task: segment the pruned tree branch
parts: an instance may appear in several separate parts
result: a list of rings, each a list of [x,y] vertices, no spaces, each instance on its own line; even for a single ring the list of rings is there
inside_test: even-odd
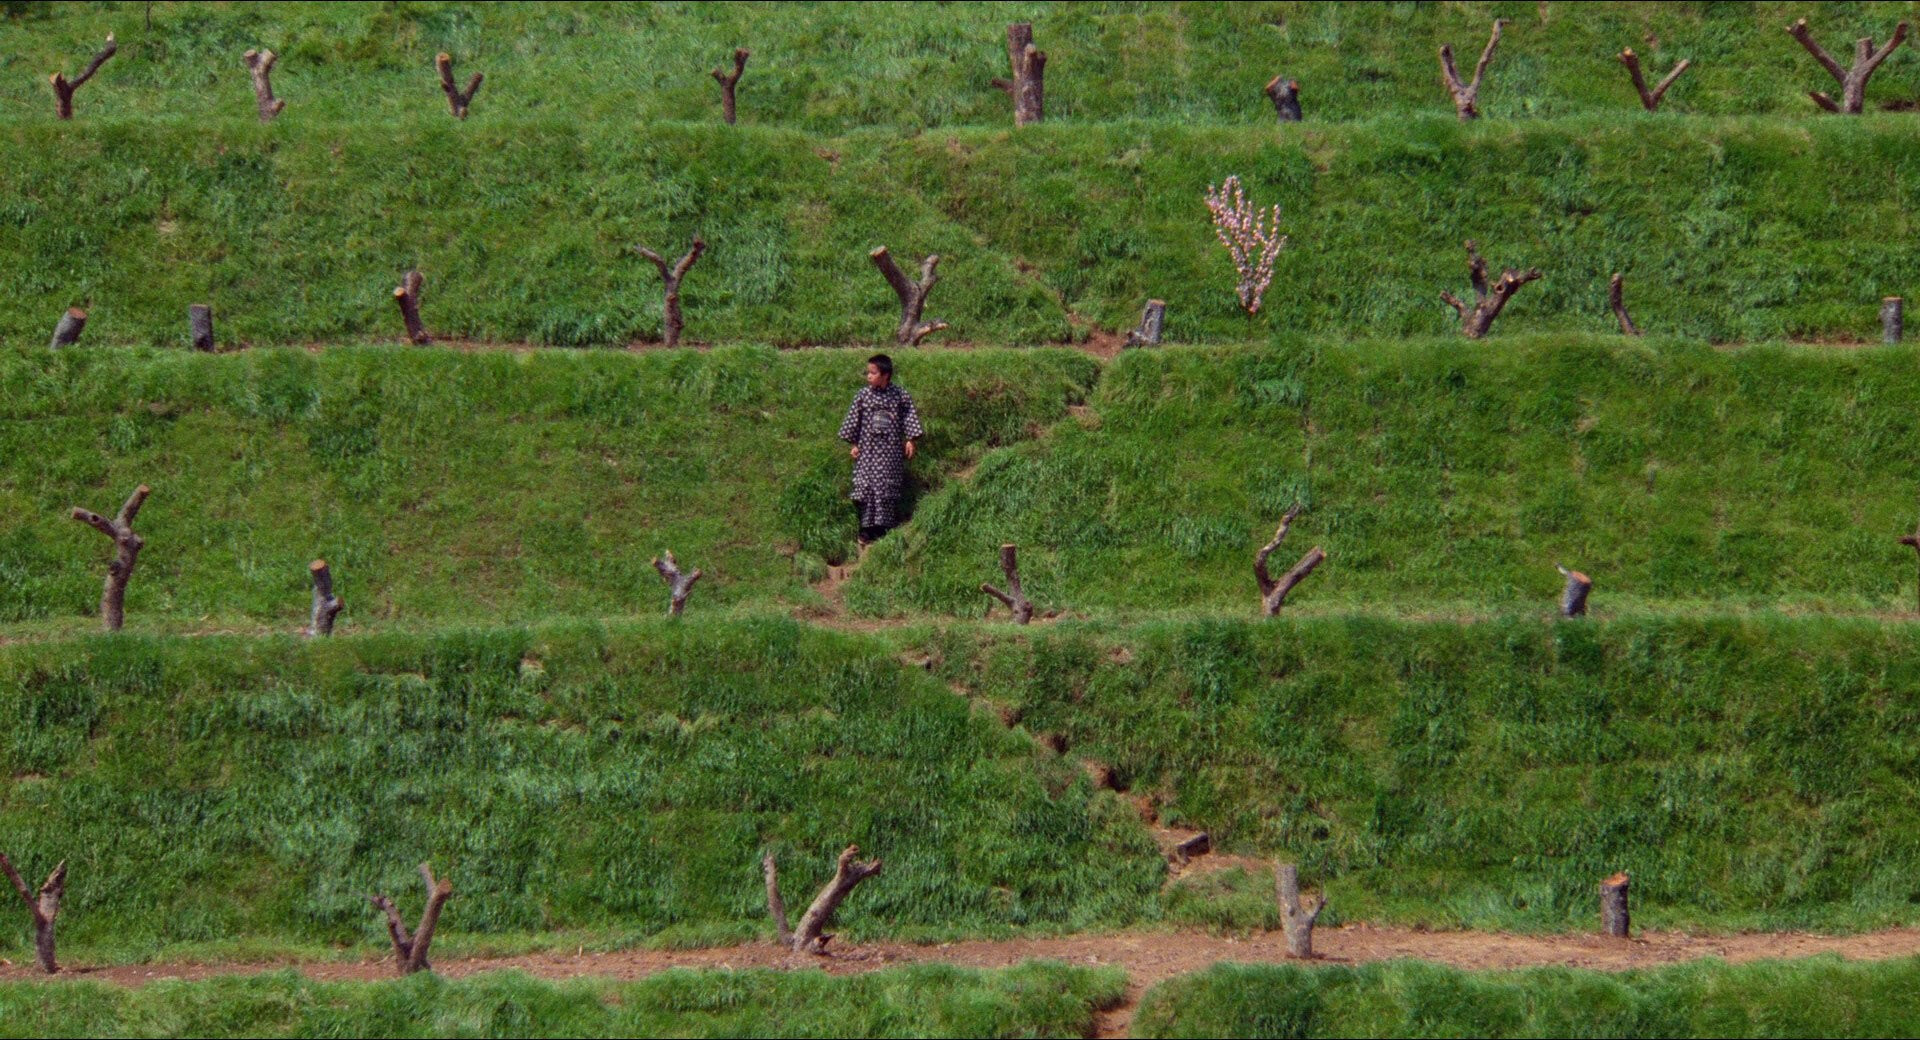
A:
[[[422,321],[420,309],[424,285],[424,276],[419,270],[410,270],[404,276],[401,284],[393,290],[393,295],[404,322],[408,340],[415,345],[426,345],[431,343],[431,338]]]
[[[1560,616],[1572,618],[1586,614],[1587,600],[1593,584],[1591,579],[1582,572],[1569,569],[1557,563],[1555,567],[1566,579],[1560,606]]]
[[[703,253],[707,245],[697,233],[689,250],[672,266],[662,256],[647,248],[637,245],[633,247],[638,254],[654,264],[662,277],[664,289],[663,320],[663,340],[667,347],[677,346],[684,327],[684,321],[680,300],[681,281]]]
[[[796,952],[824,954],[826,946],[833,936],[825,933],[837,909],[859,883],[882,872],[882,861],[877,859],[863,862],[857,861],[858,845],[849,845],[839,856],[835,872],[802,916],[796,930],[788,933],[783,902],[780,897],[775,860],[771,852],[762,857],[770,910],[783,943]]]
[[[1301,558],[1292,569],[1276,581],[1269,575],[1268,559],[1289,533],[1291,524],[1301,511],[1301,505],[1295,504],[1284,516],[1272,540],[1255,553],[1254,570],[1260,591],[1264,616],[1272,617],[1278,613],[1292,589],[1314,571],[1327,557],[1322,547],[1316,546]]]
[[[64,312],[57,323],[50,342],[50,350],[77,343],[87,322],[88,314],[83,308],[71,307]]]
[[[1469,273],[1477,301],[1471,308],[1448,291],[1441,291],[1440,297],[1457,311],[1461,320],[1461,334],[1467,338],[1476,339],[1485,336],[1512,296],[1525,284],[1543,277],[1538,267],[1524,272],[1509,268],[1505,269],[1498,280],[1489,284],[1487,262],[1478,254],[1476,242],[1469,240],[1464,244],[1469,256]]]
[[[998,558],[1009,588],[1005,592],[986,582],[980,586],[982,592],[1002,602],[1009,608],[1016,623],[1024,625],[1029,623],[1034,613],[1034,608],[1024,595],[1018,572],[1016,544],[1009,543],[1001,545]]]
[[[67,863],[63,860],[57,865],[36,893],[30,890],[28,884],[4,853],[0,853],[0,868],[25,904],[35,927],[35,943],[37,959],[43,971],[50,974],[59,972],[55,944],[55,923],[64,894]]]
[[[735,50],[733,58],[734,62],[733,72],[729,75],[719,68],[712,69],[711,75],[719,84],[722,92],[723,120],[729,125],[736,124],[736,86],[742,75],[750,54],[749,50],[741,48]]]
[[[1138,327],[1128,332],[1125,338],[1125,346],[1132,347],[1157,345],[1161,342],[1163,334],[1166,305],[1163,300],[1153,299],[1148,301],[1143,311]]]
[[[1276,864],[1276,895],[1282,927],[1285,935],[1289,956],[1299,958],[1311,958],[1315,956],[1312,949],[1312,933],[1318,917],[1328,904],[1323,894],[1309,909],[1303,905],[1299,890],[1297,866],[1290,864]]]
[[[395,949],[397,970],[402,976],[431,968],[428,953],[442,910],[453,891],[450,881],[444,878],[436,880],[428,863],[424,862],[418,867],[427,887],[427,898],[416,933],[410,934],[392,898],[377,893],[368,897],[373,906],[385,914],[391,940]]]
[[[310,565],[310,575],[312,586],[312,603],[308,636],[317,637],[331,636],[336,618],[344,606],[343,600],[333,594],[332,578],[328,564],[322,559],[316,559]]]
[[[435,62],[442,88],[448,100],[453,115],[462,121],[467,117],[470,103],[484,81],[484,74],[476,73],[471,76],[464,91],[457,88],[454,79],[452,58],[447,52],[441,52],[436,55]]]
[[[1299,99],[1299,85],[1297,81],[1276,76],[1264,88],[1265,94],[1270,98],[1280,122],[1295,122],[1302,120],[1302,111]]]
[[[1608,295],[1609,305],[1618,320],[1622,334],[1632,336],[1638,336],[1642,333],[1632,320],[1624,303],[1623,292],[1623,276],[1619,273],[1614,273],[1610,281]]]
[[[123,625],[125,591],[144,543],[143,539],[133,531],[132,524],[150,491],[147,485],[141,484],[128,498],[115,518],[111,520],[76,506],[71,511],[72,518],[91,526],[114,541],[117,555],[109,564],[101,602],[101,617],[103,628],[108,632],[119,631]]]
[[[1618,56],[1618,60],[1627,68],[1632,82],[1647,112],[1656,111],[1665,93],[1690,65],[1690,60],[1681,60],[1651,91],[1646,84],[1638,57],[1631,48],[1625,48]]]
[[[1462,80],[1456,66],[1450,45],[1442,44],[1439,53],[1444,82],[1455,104],[1458,117],[1462,122],[1479,118],[1477,100],[1484,72],[1491,60],[1500,40],[1505,19],[1495,19],[1489,39],[1475,68],[1472,80],[1468,83]]]
[[[56,71],[49,78],[56,97],[56,116],[62,120],[70,120],[73,116],[72,98],[76,90],[94,76],[101,66],[117,52],[117,45],[113,33],[108,33],[103,49],[96,53],[83,72],[72,81],[68,81],[62,72]]]
[[[928,255],[922,262],[919,282],[909,280],[883,244],[870,252],[870,259],[896,294],[901,304],[901,319],[896,331],[896,342],[904,346],[917,345],[931,333],[949,328],[944,321],[923,321],[922,316],[926,301],[938,279],[936,269],[941,257],[937,254]]]
[[[1854,63],[1850,68],[1844,68],[1813,39],[1805,19],[1801,18],[1787,28],[1787,32],[1808,51],[1842,87],[1842,100],[1836,103],[1828,94],[1810,91],[1809,98],[1828,112],[1859,115],[1863,110],[1865,89],[1872,74],[1906,38],[1909,23],[1899,22],[1888,42],[1875,50],[1871,36],[1857,39]]]
[[[682,573],[670,549],[652,560],[652,565],[660,574],[670,589],[670,603],[669,616],[680,616],[692,588],[702,575],[702,571],[696,568],[689,573]]]
[[[1031,23],[1013,23],[1007,27],[1007,43],[1012,79],[994,78],[991,85],[1006,92],[1013,101],[1016,127],[1042,121],[1044,116],[1044,73],[1047,55],[1034,46]]]
[[[248,50],[242,57],[250,72],[257,103],[258,116],[261,122],[269,122],[285,108],[285,101],[275,98],[270,81],[270,73],[278,57],[272,50]]]

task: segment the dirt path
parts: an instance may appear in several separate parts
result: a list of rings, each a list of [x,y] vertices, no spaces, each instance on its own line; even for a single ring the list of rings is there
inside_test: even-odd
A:
[[[1195,932],[1125,932],[1049,938],[965,941],[933,945],[883,943],[847,948],[825,958],[791,954],[767,944],[686,950],[637,950],[608,953],[547,953],[437,961],[437,972],[455,978],[489,971],[516,970],[551,981],[585,977],[632,980],[673,968],[742,969],[823,969],[832,974],[860,973],[897,965],[937,962],[979,968],[1008,967],[1030,959],[1051,959],[1084,966],[1114,965],[1126,970],[1130,982],[1124,1003],[1097,1016],[1098,1036],[1127,1036],[1140,996],[1155,983],[1222,962],[1263,963],[1285,961],[1284,938],[1278,933],[1234,937]],[[1901,929],[1847,936],[1787,932],[1718,935],[1654,932],[1624,943],[1591,935],[1522,935],[1476,932],[1441,932],[1355,925],[1315,933],[1322,964],[1353,964],[1399,958],[1416,958],[1468,969],[1502,969],[1554,965],[1613,971],[1712,957],[1735,962],[1835,953],[1851,959],[1880,959],[1920,954],[1920,929]],[[393,967],[386,961],[159,964],[99,967],[71,966],[55,979],[138,985],[165,979],[195,979],[296,968],[313,980],[360,981],[390,978]],[[0,963],[0,981],[47,981],[30,964]]]

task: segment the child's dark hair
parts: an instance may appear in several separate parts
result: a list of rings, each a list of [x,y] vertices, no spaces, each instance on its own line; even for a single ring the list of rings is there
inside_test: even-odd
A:
[[[868,364],[873,365],[883,375],[890,379],[893,373],[893,363],[891,357],[883,353],[871,356],[868,360]]]

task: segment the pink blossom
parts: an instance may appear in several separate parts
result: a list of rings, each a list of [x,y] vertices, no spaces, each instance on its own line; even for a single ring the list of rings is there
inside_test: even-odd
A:
[[[1237,291],[1241,306],[1251,315],[1260,309],[1263,294],[1271,283],[1275,260],[1288,238],[1279,232],[1279,208],[1277,204],[1265,211],[1253,206],[1245,196],[1237,175],[1229,175],[1221,186],[1207,188],[1205,202],[1212,214],[1217,237],[1228,250],[1239,273]]]

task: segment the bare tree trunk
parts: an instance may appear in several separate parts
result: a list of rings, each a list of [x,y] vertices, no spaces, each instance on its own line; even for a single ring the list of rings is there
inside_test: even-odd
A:
[[[1318,917],[1327,904],[1324,894],[1309,910],[1304,907],[1300,896],[1297,867],[1292,864],[1278,864],[1276,868],[1276,894],[1282,927],[1285,935],[1289,956],[1297,958],[1311,958],[1315,956],[1312,949],[1312,933]]]
[[[734,52],[734,69],[731,75],[726,74],[719,68],[712,69],[711,75],[719,84],[722,92],[723,120],[729,125],[736,124],[736,86],[742,75],[751,52],[741,47]]]
[[[212,308],[205,304],[192,304],[189,308],[189,319],[191,343],[194,349],[205,352],[214,352],[216,348]]]
[[[427,956],[442,908],[453,892],[450,881],[444,878],[436,880],[427,862],[418,867],[427,887],[427,900],[416,932],[411,936],[393,901],[385,895],[370,895],[369,901],[386,916],[391,941],[395,949],[398,974],[405,975],[432,968]]]
[[[464,91],[459,90],[455,85],[451,56],[444,51],[436,55],[435,62],[443,90],[448,100],[453,115],[457,118],[463,120],[467,117],[470,103],[484,80],[484,74],[476,73],[470,78]]]
[[[682,573],[670,549],[652,560],[652,564],[670,588],[670,605],[669,616],[680,616],[692,588],[702,575],[701,569],[695,569],[689,573]]]
[[[664,258],[650,249],[637,245],[633,247],[638,254],[650,261],[658,268],[664,287],[663,341],[667,347],[677,346],[684,326],[680,300],[680,288],[682,280],[704,251],[707,243],[696,233],[689,251],[670,267]]]
[[[1450,45],[1443,44],[1439,52],[1444,82],[1455,104],[1458,118],[1462,121],[1470,121],[1479,118],[1477,100],[1484,72],[1491,60],[1500,40],[1505,19],[1495,19],[1490,37],[1477,64],[1471,82],[1463,82],[1456,67]]]
[[[1571,618],[1585,615],[1587,600],[1592,587],[1592,580],[1584,573],[1566,568],[1556,563],[1556,568],[1566,579],[1560,606],[1560,616]]]
[[[1638,336],[1642,333],[1632,320],[1624,303],[1623,294],[1623,281],[1621,273],[1614,273],[1611,278],[1608,297],[1609,305],[1619,322],[1622,334],[1632,336]]]
[[[1488,286],[1487,265],[1478,253],[1476,242],[1469,240],[1464,244],[1470,256],[1470,277],[1476,297],[1476,304],[1471,308],[1448,291],[1441,292],[1442,299],[1455,309],[1460,316],[1462,336],[1471,339],[1483,338],[1512,296],[1525,284],[1543,277],[1538,267],[1522,272],[1512,268],[1505,269],[1497,283]]]
[[[1125,345],[1130,347],[1158,345],[1162,339],[1166,306],[1165,301],[1154,299],[1148,301],[1143,311],[1138,328],[1129,331],[1125,339]]]
[[[84,71],[74,80],[68,81],[62,72],[56,71],[49,78],[56,97],[56,116],[62,120],[70,120],[73,116],[72,98],[75,91],[94,76],[101,66],[117,52],[117,44],[113,34],[109,32],[102,50],[96,53]]]
[[[344,607],[343,600],[333,594],[332,580],[329,567],[324,559],[316,559],[310,565],[310,574],[312,585],[312,604],[308,634],[311,637],[324,637],[332,634],[336,617]]]
[[[408,340],[415,345],[426,345],[431,343],[431,338],[422,322],[420,308],[424,285],[424,277],[419,270],[410,270],[404,277],[401,285],[395,288],[393,294],[404,321]]]
[[[75,344],[79,340],[88,318],[87,312],[79,307],[72,307],[65,311],[57,323],[50,342],[50,350]]]
[[[26,905],[35,927],[35,943],[37,959],[43,971],[49,974],[58,973],[55,943],[55,923],[63,896],[67,867],[64,860],[59,863],[36,893],[31,892],[26,882],[6,856],[0,852],[0,868]]]
[[[1891,39],[1876,51],[1871,37],[1862,37],[1856,41],[1856,52],[1853,67],[1844,69],[1811,36],[1806,21],[1803,17],[1786,30],[1842,85],[1842,101],[1836,104],[1830,96],[1821,92],[1810,92],[1809,97],[1818,105],[1829,112],[1860,115],[1864,107],[1864,92],[1870,76],[1904,40],[1908,30],[1908,22],[1899,22]]]
[[[999,553],[1000,564],[1007,581],[1008,589],[1005,593],[991,584],[983,583],[980,588],[982,592],[999,600],[1011,610],[1014,621],[1022,625],[1029,624],[1035,610],[1024,594],[1018,573],[1016,544],[1009,543],[1001,545]]]
[[[1891,344],[1899,343],[1903,337],[1903,299],[1897,295],[1883,298],[1880,314],[1884,343]]]
[[[1290,526],[1302,508],[1296,504],[1284,516],[1272,540],[1255,554],[1254,570],[1261,594],[1264,616],[1271,617],[1278,613],[1292,589],[1314,571],[1327,557],[1322,547],[1316,546],[1301,558],[1292,569],[1276,581],[1269,576],[1268,558],[1289,533]]]
[[[1618,55],[1618,59],[1627,69],[1645,110],[1649,112],[1656,111],[1665,93],[1690,65],[1690,60],[1681,60],[1658,85],[1650,90],[1646,84],[1638,57],[1631,48],[1626,48]]]
[[[1046,53],[1036,49],[1032,41],[1032,27],[1030,23],[1014,23],[1007,27],[1007,42],[1012,79],[995,78],[991,84],[1006,92],[1013,101],[1016,127],[1042,121],[1044,116],[1044,70],[1047,59]]]
[[[117,551],[115,559],[110,562],[101,600],[101,618],[104,630],[111,632],[119,631],[123,625],[125,590],[145,541],[130,527],[151,489],[144,483],[134,491],[112,521],[92,512],[78,507],[71,509],[71,518],[91,525],[114,541]]]
[[[1298,95],[1299,87],[1297,81],[1276,76],[1266,86],[1264,91],[1272,102],[1278,118],[1280,122],[1296,122],[1302,120],[1302,111]]]
[[[883,862],[877,859],[864,862],[857,861],[858,845],[849,845],[839,856],[835,873],[802,916],[798,928],[788,936],[784,907],[779,894],[776,863],[770,852],[763,859],[770,910],[783,940],[796,952],[824,954],[826,945],[834,936],[823,933],[840,905],[860,882],[881,872]]]
[[[249,49],[242,57],[250,72],[254,91],[256,95],[258,117],[262,123],[271,121],[285,108],[285,101],[275,98],[270,81],[270,74],[278,56],[270,50],[257,50]]]
[[[1621,871],[1601,882],[1599,887],[1601,916],[1603,933],[1611,937],[1624,939],[1629,937],[1630,918],[1629,913],[1629,876],[1627,872]]]
[[[929,255],[922,261],[920,281],[910,281],[894,261],[885,245],[870,251],[870,258],[899,298],[903,315],[896,331],[896,342],[902,346],[918,345],[928,334],[948,328],[947,323],[940,321],[922,321],[922,315],[927,298],[938,280],[936,269],[940,259],[938,254]]]

